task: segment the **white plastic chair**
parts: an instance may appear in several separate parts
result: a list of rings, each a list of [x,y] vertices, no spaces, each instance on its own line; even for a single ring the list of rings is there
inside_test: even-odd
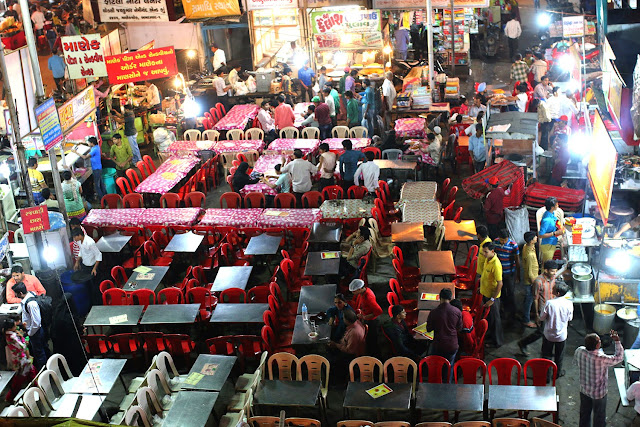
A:
[[[332,137],[335,138],[348,138],[350,129],[346,126],[337,126],[332,129]]]
[[[256,128],[251,128],[244,132],[245,133],[244,138],[250,140],[263,140],[264,138],[264,132],[262,129]]]
[[[38,385],[45,395],[54,411],[60,408],[60,399],[65,393],[59,378],[55,371],[47,369],[38,377]]]
[[[231,129],[233,130],[228,130],[226,134],[226,139],[229,140],[243,140],[244,138],[244,131],[241,129]]]
[[[201,139],[201,131],[200,131],[196,129],[189,129],[184,132],[184,138],[189,141],[196,141]]]
[[[145,412],[140,406],[134,405],[129,408],[125,416],[125,425],[129,426],[148,427],[152,427],[150,422]]]
[[[303,129],[301,134],[303,139],[318,139],[320,134],[320,130],[318,128],[314,127],[307,127]]]
[[[51,406],[46,397],[45,393],[38,387],[32,387],[26,391],[23,396],[23,401],[24,405],[29,412],[31,416],[36,417],[46,417],[52,410]]]
[[[172,405],[176,396],[171,390],[166,378],[164,374],[158,369],[153,369],[147,376],[148,380],[148,384],[150,388],[154,391],[158,399],[163,410],[168,410]]]
[[[365,127],[361,126],[357,126],[350,129],[350,137],[353,138],[367,138],[368,136],[368,129]]]
[[[205,140],[218,141],[220,133],[216,130],[210,129],[209,130],[205,130],[202,135],[202,139]]]
[[[299,132],[297,128],[290,126],[284,128],[280,130],[279,135],[280,138],[291,139],[298,139],[299,137]]]
[[[12,408],[7,412],[6,417],[28,417],[30,416],[28,410],[21,406],[16,406]]]
[[[176,391],[180,389],[180,384],[186,377],[186,375],[179,375],[173,360],[171,356],[168,352],[164,351],[157,354],[157,367],[165,376],[168,380],[170,387],[172,391]]]
[[[46,365],[46,369],[54,371],[57,375],[62,384],[64,391],[68,393],[73,387],[77,379],[71,372],[65,357],[60,354],[53,354],[47,361]]]
[[[14,233],[14,242],[17,243],[24,243],[25,241],[24,232],[22,227],[19,227]]]
[[[396,160],[400,160],[402,157],[402,150],[398,149],[387,149],[382,151],[382,159]]]

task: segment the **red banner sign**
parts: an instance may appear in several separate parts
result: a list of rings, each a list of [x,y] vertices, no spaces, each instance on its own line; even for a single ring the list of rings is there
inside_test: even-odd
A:
[[[177,74],[177,67],[174,47],[165,47],[163,48],[153,49],[111,56],[106,57],[107,71],[110,83],[116,84],[158,79],[168,77]]]
[[[37,207],[24,208],[20,210],[20,214],[22,221],[22,226],[25,234],[36,232],[45,231],[50,228],[47,205],[35,206]]]

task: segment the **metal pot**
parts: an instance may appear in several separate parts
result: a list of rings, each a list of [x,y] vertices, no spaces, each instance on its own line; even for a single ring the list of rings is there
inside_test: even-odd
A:
[[[584,297],[588,297],[592,295],[591,284],[593,279],[593,275],[591,274],[579,276],[574,274],[573,277],[573,290],[574,296],[579,298]]]

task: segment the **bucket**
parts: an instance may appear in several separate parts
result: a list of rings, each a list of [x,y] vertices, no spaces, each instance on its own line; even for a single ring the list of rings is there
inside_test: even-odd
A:
[[[616,310],[614,306],[607,304],[598,304],[594,306],[594,311],[593,330],[600,335],[605,335],[609,333],[612,328],[614,320],[615,320]]]
[[[584,297],[588,297],[592,295],[591,288],[591,283],[593,278],[592,274],[583,275],[579,276],[575,274],[573,276],[573,288],[574,296],[581,298]]]
[[[90,297],[87,286],[83,283],[79,283],[72,280],[73,270],[68,270],[60,275],[60,279],[64,292],[68,292],[72,294],[72,299],[76,306],[78,316],[85,316],[89,311],[91,298]]]
[[[104,168],[102,172],[102,179],[105,185],[106,191],[109,194],[113,194],[117,193],[116,180],[116,169],[112,168]]]
[[[624,348],[629,349],[633,344],[637,336],[640,329],[640,319],[636,319],[630,320],[625,321],[623,340],[623,344]]]

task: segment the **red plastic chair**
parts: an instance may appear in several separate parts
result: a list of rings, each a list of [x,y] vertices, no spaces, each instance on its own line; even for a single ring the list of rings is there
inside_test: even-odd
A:
[[[449,191],[446,197],[443,201],[442,205],[448,205],[452,202],[455,201],[455,197],[458,191],[458,187],[457,186],[453,186]]]
[[[552,370],[552,386],[555,386],[557,375],[557,365],[551,360],[540,358],[536,358],[526,361],[524,367],[524,386],[528,385],[527,382],[528,372],[530,369],[532,376],[532,386],[547,386],[547,376],[550,369]]]
[[[244,204],[246,208],[265,208],[266,204],[266,199],[264,193],[253,192],[245,194],[244,199]]]
[[[391,237],[391,226],[389,222],[384,218],[383,214],[377,207],[373,207],[371,213],[372,211],[372,217],[377,221],[378,225],[381,236],[386,237]]]
[[[132,305],[140,305],[144,306],[144,310],[146,310],[148,306],[155,303],[155,294],[152,290],[143,288],[141,289],[137,289],[131,292],[130,299]]]
[[[497,385],[520,385],[522,373],[522,366],[516,359],[508,358],[499,358],[491,361],[488,366],[489,380],[490,385],[494,384],[492,377],[492,368],[495,368],[498,379]],[[517,384],[512,384],[512,372],[515,367],[516,373]]]
[[[454,222],[459,223],[461,222],[461,215],[463,211],[463,207],[461,205],[456,211],[454,215],[453,220]]]
[[[484,342],[488,328],[488,323],[486,319],[483,319],[478,322],[478,325],[474,327],[476,331],[476,344],[472,356],[479,359],[484,359]]]
[[[133,192],[130,182],[127,179],[123,177],[119,177],[116,179],[116,183],[119,188],[122,195],[124,195],[129,194]]]
[[[317,191],[310,191],[303,194],[302,199],[302,208],[319,208],[323,202],[324,198],[323,194]]]
[[[122,208],[123,202],[122,197],[118,194],[107,194],[102,197],[101,202],[101,209],[115,209]]]
[[[413,299],[406,299],[403,294],[402,289],[397,279],[390,278],[389,285],[390,289],[397,297],[400,305],[404,307],[407,312],[412,311],[417,309],[417,300]]]
[[[124,358],[130,358],[134,359],[137,358],[140,347],[138,340],[134,333],[122,333],[120,334],[116,334],[109,336],[109,340],[112,346],[112,350],[115,355]]]
[[[241,208],[242,202],[241,196],[237,193],[233,192],[225,192],[220,197],[220,207],[223,208],[225,207],[223,202],[226,202],[226,208]]]
[[[117,288],[115,284],[110,280],[105,280],[100,283],[99,288],[101,293],[104,293],[106,290],[114,288]]]
[[[186,207],[198,207],[202,208],[204,206],[204,202],[206,197],[204,193],[197,191],[187,193],[184,199]]]
[[[205,341],[205,343],[209,351],[209,354],[231,356],[235,356],[235,347],[232,342],[233,336],[222,336],[210,338]]]
[[[232,337],[232,342],[238,354],[241,371],[245,371],[246,361],[249,360],[259,360],[263,351],[265,350],[264,342],[261,337],[254,335],[237,335]]]
[[[130,182],[133,188],[137,187],[141,182],[139,177],[135,170],[130,168],[125,171],[126,176]]]
[[[477,255],[480,248],[476,245],[472,245],[469,249],[464,265],[455,266],[456,274],[456,278],[469,279],[475,271],[471,271],[471,265],[475,256],[477,259]]]
[[[341,186],[334,185],[323,188],[322,193],[324,200],[344,199],[344,191]]]
[[[361,150],[364,153],[370,152],[374,153],[374,159],[381,159],[382,157],[381,151],[379,148],[375,147],[366,147]]]
[[[151,173],[151,172],[145,162],[141,160],[136,163],[136,168],[140,171],[143,180],[147,178]]]
[[[411,278],[415,277],[419,277],[421,276],[419,267],[409,266],[405,265],[403,253],[400,247],[394,245],[393,250],[393,255],[399,262],[403,276]]]
[[[200,304],[199,313],[199,321],[207,321],[211,318],[211,313],[217,304],[217,298],[213,296],[210,291],[206,288],[202,287],[195,287],[188,290],[186,294],[186,299],[187,303],[196,304],[194,303]]]
[[[287,302],[282,295],[280,287],[278,283],[274,281],[269,283],[269,287],[271,295],[275,297],[280,308],[280,312],[283,314],[296,315],[297,311],[298,302]]]
[[[276,208],[292,208],[290,209],[296,208],[296,199],[294,195],[290,193],[280,193],[275,196],[274,204]]]
[[[126,208],[143,208],[144,206],[143,196],[141,194],[135,193],[131,193],[126,195],[123,197],[123,207]]]
[[[173,259],[169,257],[162,257],[160,252],[156,243],[152,241],[145,242],[143,247],[144,253],[148,260],[150,265],[155,266],[168,266],[172,263]]]
[[[156,171],[156,167],[152,159],[149,155],[144,155],[142,158],[147,167],[151,172],[152,173]]]
[[[165,346],[167,350],[174,358],[178,356],[183,356],[187,365],[189,362],[189,358],[191,354],[195,349],[195,343],[188,335],[184,334],[164,334],[164,340]]]
[[[94,356],[99,356],[103,357],[112,351],[112,346],[108,339],[106,335],[100,334],[91,334],[89,335],[83,335],[82,338],[85,350],[89,355]]]
[[[278,352],[285,352],[295,354],[295,350],[290,346],[285,346],[280,344],[276,341],[276,337],[274,332],[272,328],[267,325],[263,325],[261,332],[261,336],[264,342],[266,348],[264,349],[270,354]]]
[[[420,362],[418,368],[418,378],[420,382],[424,382],[423,371],[423,366],[426,366],[428,378],[426,382],[431,383],[443,383],[443,377],[447,383],[450,376],[450,370],[451,368],[450,363],[446,358],[435,355],[424,357]]]
[[[247,302],[247,296],[244,290],[239,288],[228,288],[220,293],[220,299],[221,303],[243,303]]]
[[[176,287],[169,287],[161,290],[160,291],[157,296],[157,304],[183,304],[184,300],[182,291]]]
[[[393,259],[392,262],[393,267],[396,273],[396,278],[401,285],[404,290],[408,292],[416,292],[418,288],[418,284],[420,281],[420,277],[405,277],[402,271],[402,267],[397,259]]]
[[[379,180],[378,183],[379,188],[384,194],[385,199],[389,205],[388,204],[389,209],[393,207],[393,201],[391,197],[391,194],[389,186],[387,182],[383,180]]]
[[[367,191],[368,191],[366,187],[359,186],[353,185],[347,189],[347,198],[350,199],[361,199],[366,195]]]
[[[313,285],[312,281],[306,277],[301,277],[296,274],[294,270],[294,262],[290,259],[283,259],[280,263],[280,269],[287,285],[288,292],[292,294],[299,294],[302,286],[309,286]]]
[[[444,205],[443,200],[448,193],[449,187],[451,182],[451,178],[446,178],[443,182],[442,186],[441,187],[440,192],[437,198],[437,200],[442,204],[440,205]]]
[[[172,257],[176,254],[174,252],[166,251],[162,250],[169,244],[169,238],[164,232],[160,231],[153,231],[152,235],[151,240],[156,243],[160,251],[161,256],[166,257]]]
[[[109,305],[113,306],[122,305],[130,305],[127,292],[119,288],[112,288],[106,290],[102,295],[103,305]]]
[[[216,103],[215,107],[217,110],[221,115],[222,118],[227,113],[226,109],[222,103]]]
[[[477,384],[477,374],[479,369],[482,376],[482,384],[485,384],[486,378],[487,367],[484,361],[476,358],[468,357],[458,360],[454,365],[454,378],[456,383],[469,384]],[[462,375],[461,382],[459,380],[459,373],[459,369]]]
[[[268,303],[268,298],[271,293],[270,292],[269,286],[263,285],[261,286],[256,286],[250,289],[247,293],[246,297],[248,303]]]
[[[166,193],[161,196],[160,201],[160,207],[165,208],[178,208],[180,207],[181,199],[179,195],[175,193]]]
[[[443,209],[442,214],[444,220],[453,220],[454,216],[454,207],[455,201],[453,201]]]
[[[163,333],[159,332],[138,332],[137,336],[140,342],[140,346],[145,354],[146,360],[150,360],[150,356],[154,356],[161,352],[166,350],[164,341],[164,337]]]

